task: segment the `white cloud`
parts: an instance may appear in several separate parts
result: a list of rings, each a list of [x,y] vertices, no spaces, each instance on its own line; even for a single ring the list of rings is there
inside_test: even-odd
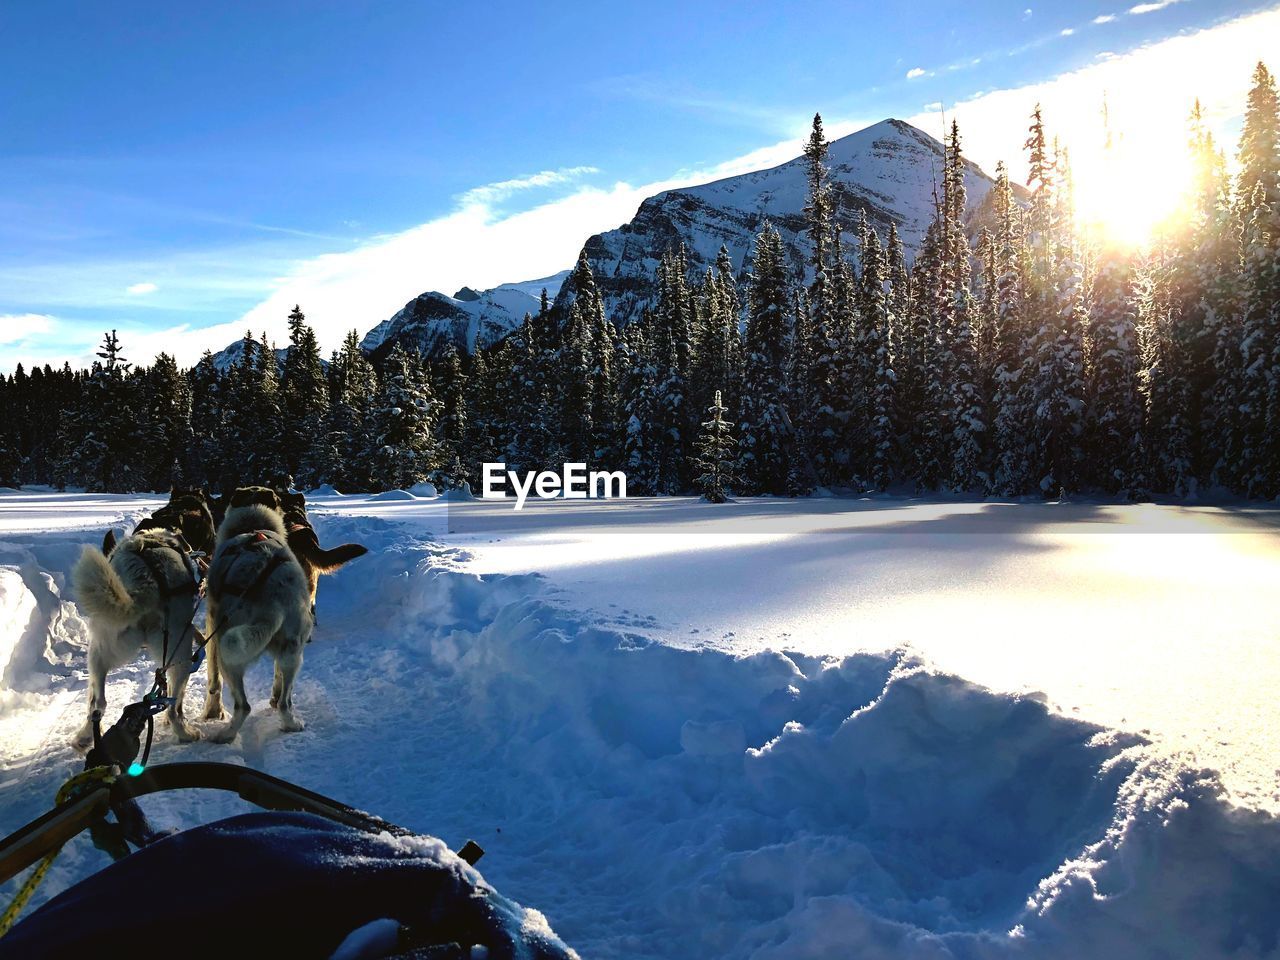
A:
[[[925,104],[922,109],[931,112],[936,112],[942,109],[943,105],[941,101],[936,101]]]
[[[10,344],[17,343],[35,335],[49,333],[55,318],[43,314],[27,313],[0,315],[0,344]]]
[[[600,172],[595,166],[576,166],[554,170],[548,170],[527,176],[484,185],[468,190],[458,198],[463,206],[488,206],[499,202],[518,192],[570,183],[586,175]]]
[[[155,283],[147,282],[141,282],[131,285],[126,288],[126,292],[131,295],[144,295],[156,292],[159,288]]]
[[[1072,36],[1075,32],[1075,28],[1065,28],[1060,31],[1060,36],[1067,37]]]
[[[1158,11],[1181,1],[1179,0],[1155,0],[1155,2],[1140,3],[1128,9],[1127,13],[1131,15],[1140,15]]]
[[[906,74],[906,78],[909,80],[925,76],[927,72],[922,68],[916,67],[909,70]]]
[[[1112,22],[1116,19],[1116,15],[1104,14],[1093,18],[1092,23],[1096,25],[1100,25]]]
[[[1033,14],[1033,10],[1030,8],[1026,8],[1023,12],[1023,20],[1031,18]]]

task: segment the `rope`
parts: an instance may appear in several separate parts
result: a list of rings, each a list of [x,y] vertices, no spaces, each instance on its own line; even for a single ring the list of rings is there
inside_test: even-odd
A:
[[[12,927],[20,914],[45,877],[63,847],[59,846],[45,856],[18,890],[10,904],[0,917],[0,937],[4,936]],[[78,773],[66,781],[59,790],[56,797],[56,805],[60,806],[78,794],[84,785],[101,781],[109,784],[115,781],[116,775],[113,767],[101,766]]]

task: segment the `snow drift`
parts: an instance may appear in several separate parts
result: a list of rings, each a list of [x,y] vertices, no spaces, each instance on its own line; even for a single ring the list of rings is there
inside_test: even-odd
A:
[[[236,746],[158,744],[156,760],[219,759],[255,765],[427,833],[485,846],[484,876],[497,890],[544,913],[557,933],[585,956],[607,958],[896,958],[1263,957],[1280,955],[1280,828],[1274,818],[1225,803],[1216,778],[1149,749],[1141,739],[1056,714],[1036,699],[1000,696],[903,654],[823,658],[776,651],[740,656],[711,649],[684,649],[629,634],[561,604],[537,575],[479,576],[461,570],[462,553],[380,519],[325,516],[321,507],[315,520],[322,542],[361,540],[372,553],[320,584],[317,640],[309,647],[295,699],[308,730],[282,736],[265,710],[253,714]],[[56,725],[51,742],[63,743],[80,711],[54,721],[53,697],[0,716],[7,757],[0,830],[39,814],[74,759],[63,749],[13,751],[11,727]],[[239,811],[238,801],[205,797],[148,807],[157,823],[185,826]],[[52,894],[102,865],[88,844],[68,847],[41,895]],[[77,681],[33,661],[23,689],[82,692]],[[271,680],[268,664],[250,675],[251,700],[263,702]],[[70,564],[70,550],[48,548],[41,562]],[[145,663],[120,682],[145,684]],[[112,687],[112,710],[132,692]]]

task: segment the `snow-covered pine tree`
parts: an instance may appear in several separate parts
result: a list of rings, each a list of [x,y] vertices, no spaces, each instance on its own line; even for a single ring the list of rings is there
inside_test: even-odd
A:
[[[776,230],[768,222],[757,237],[748,294],[748,317],[744,348],[745,358],[744,382],[739,445],[742,479],[754,493],[783,494],[788,492],[788,479],[795,456],[795,439],[789,412],[786,376],[790,338],[789,312],[791,304],[781,238]]]
[[[1167,283],[1162,281],[1168,270],[1168,263],[1159,259],[1163,252],[1156,250],[1157,259],[1147,265],[1144,274],[1146,290],[1141,299],[1140,341],[1143,353],[1142,381],[1145,412],[1149,473],[1155,488],[1180,496],[1189,493],[1191,476],[1191,463],[1188,385],[1181,373],[1181,356],[1171,324]]]
[[[810,136],[804,150],[808,187],[808,194],[804,210],[813,251],[809,266],[814,275],[808,290],[808,307],[804,333],[806,341],[802,377],[795,382],[797,425],[805,439],[809,459],[817,484],[829,485],[840,481],[839,455],[841,451],[843,428],[849,417],[849,399],[843,395],[841,344],[832,290],[832,245],[831,201],[826,162],[829,151],[820,115],[815,114]]]
[[[309,483],[328,483],[343,491],[373,490],[369,453],[375,448],[371,435],[373,406],[378,390],[377,376],[359,346],[359,336],[353,329],[345,337],[341,347],[331,358],[329,390],[331,402],[319,432],[307,455],[302,473]]]
[[[439,414],[436,419],[437,446],[439,467],[435,475],[437,486],[443,489],[459,488],[468,478],[469,452],[467,448],[468,430],[468,416],[466,403],[468,378],[464,372],[459,354],[454,344],[449,342],[436,366],[434,381],[439,385]]]
[[[741,332],[742,308],[736,275],[730,253],[723,244],[718,253],[715,268],[717,298],[714,325],[717,332],[716,345],[717,358],[714,364],[724,388],[724,398],[726,405],[738,404],[740,398],[743,370],[743,348]]]
[[[94,491],[131,492],[144,487],[143,467],[135,454],[145,441],[136,380],[128,376],[131,364],[125,359],[116,331],[106,334],[97,355],[99,359],[85,379],[78,404],[66,413],[68,457],[59,484],[77,484]]]
[[[1083,269],[1074,233],[1073,214],[1070,205],[1069,172],[1064,154],[1059,153],[1055,175],[1058,181],[1047,246],[1052,248],[1037,259],[1038,270],[1048,269],[1048,273],[1036,273],[1037,289],[1044,292],[1033,302],[1039,313],[1039,326],[1032,344],[1032,374],[1028,383],[1032,408],[1031,431],[1031,460],[1035,483],[1045,498],[1077,489],[1084,405],[1083,336],[1086,319]]]
[[[145,374],[146,417],[148,442],[142,449],[145,462],[145,485],[147,489],[163,491],[174,485],[186,485],[194,476],[191,455],[195,444],[191,420],[192,396],[190,384],[171,355],[163,352],[157,356],[154,364]]]
[[[970,248],[965,229],[967,195],[964,183],[964,168],[958,124],[953,120],[944,178],[943,233],[945,240],[944,282],[945,312],[941,325],[944,332],[944,355],[947,360],[945,386],[950,407],[947,418],[950,434],[946,446],[951,457],[948,485],[957,491],[972,491],[981,488],[987,481],[985,466],[986,417],[985,400],[980,388],[977,341],[974,329],[977,313],[971,292]]]
[[[280,387],[280,397],[283,431],[281,442],[285,472],[296,479],[300,473],[304,459],[320,429],[329,405],[328,380],[323,367],[319,346],[313,329],[307,325],[301,307],[296,305],[288,316],[289,338]]]
[[[1053,162],[1049,155],[1041,108],[1037,103],[1032,115],[1032,121],[1024,147],[1029,153],[1027,187],[1032,191],[1027,220],[1027,231],[1025,239],[1038,262],[1037,268],[1047,276],[1053,247],[1052,230],[1053,223],[1054,175]]]
[[[696,465],[698,473],[694,483],[705,501],[712,503],[724,503],[727,499],[727,488],[733,478],[733,468],[736,444],[732,434],[732,424],[723,417],[727,411],[722,402],[721,392],[716,390],[712,404],[708,408],[709,419],[701,424],[701,431],[696,445],[697,453]]]
[[[1253,83],[1247,99],[1238,156],[1239,171],[1237,193],[1239,221],[1247,227],[1259,205],[1265,204],[1274,207],[1280,205],[1280,103],[1274,78],[1264,63],[1258,62],[1252,77]],[[1262,185],[1261,194],[1255,189]]]
[[[910,460],[907,470],[919,490],[936,490],[951,471],[944,441],[945,414],[949,407],[944,390],[944,371],[939,325],[943,280],[941,220],[936,216],[929,226],[914,264],[910,283],[912,292],[910,322],[903,327],[907,334],[902,354],[898,359],[900,388],[902,392],[903,423],[907,425],[907,448]]]
[[[652,313],[646,310],[639,319],[623,327],[622,338],[627,359],[622,366],[623,461],[628,479],[628,490],[640,495],[652,495],[658,493],[657,461],[652,452],[655,446],[657,393],[656,372],[649,336],[653,323]]]
[[[1141,291],[1135,291],[1132,267],[1123,253],[1113,247],[1102,252],[1093,284],[1090,312],[1092,359],[1088,387],[1087,420],[1088,480],[1109,494],[1142,495],[1146,487],[1143,457],[1144,412],[1141,385],[1141,355],[1138,340],[1138,327]]]
[[[1028,457],[1030,420],[1029,381],[1031,375],[1028,331],[1024,311],[1024,254],[1018,210],[1004,164],[998,163],[994,205],[996,229],[992,251],[995,262],[995,305],[991,343],[993,444],[990,492],[1004,496],[1023,494],[1029,482],[1030,468]]]
[[[590,450],[592,462],[608,464],[617,462],[621,450],[620,401],[613,363],[617,344],[617,332],[604,312],[602,303],[597,296],[596,306],[589,314],[591,397],[592,446]]]
[[[586,462],[590,460],[594,442],[593,408],[592,335],[579,297],[571,304],[564,330],[564,343],[561,351],[560,368],[563,379],[561,391],[560,423],[556,438],[559,451],[557,458],[563,462]]]
[[[286,486],[290,481],[281,440],[285,430],[279,376],[279,365],[274,348],[264,331],[254,354],[254,365],[250,375],[249,386],[238,425],[244,436],[244,449],[247,453],[243,466],[243,477],[240,483],[252,483],[273,486]]]
[[[892,481],[895,464],[898,458],[896,447],[899,430],[896,421],[896,376],[890,342],[890,332],[893,326],[889,297],[885,289],[886,260],[877,234],[873,229],[868,232],[866,248],[862,252],[862,272],[860,288],[860,335],[857,350],[864,356],[869,367],[869,379],[864,411],[867,422],[868,455],[863,478],[874,490],[885,490]]]
[[[687,259],[684,249],[666,253],[659,264],[658,295],[651,328],[651,347],[655,373],[655,430],[653,447],[649,453],[653,457],[659,493],[675,494],[687,489],[689,477],[688,445],[692,426],[687,401],[689,363],[691,356],[690,304],[691,298],[686,279]]]
[[[1280,494],[1280,208],[1266,201],[1264,185],[1256,183],[1249,206],[1253,212],[1245,234],[1244,254],[1245,308],[1241,345],[1242,371],[1240,394],[1240,411],[1243,429],[1240,456],[1240,477],[1246,494],[1251,497],[1272,498]]]
[[[373,410],[371,436],[373,443],[369,455],[373,486],[381,490],[406,488],[428,479],[438,467],[438,449],[434,436],[434,423],[438,410],[425,364],[419,355],[406,353],[398,341],[385,358]]]

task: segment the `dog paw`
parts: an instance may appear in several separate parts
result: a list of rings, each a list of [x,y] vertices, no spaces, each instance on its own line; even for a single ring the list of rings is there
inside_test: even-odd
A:
[[[305,729],[305,724],[301,719],[291,713],[283,713],[281,719],[280,727],[283,732],[298,732]]]
[[[92,734],[92,729],[85,731],[83,730],[77,733],[69,742],[72,749],[81,754],[86,754],[93,743]]]
[[[219,721],[225,718],[225,714],[220,703],[206,704],[206,707],[202,719],[208,721]]]
[[[237,730],[228,725],[228,726],[218,731],[207,737],[210,742],[217,744],[229,744],[234,740],[237,734]]]
[[[178,742],[187,743],[201,739],[202,735],[199,730],[187,724],[182,724],[174,725],[174,733]]]
[[[279,704],[279,696],[273,696],[269,702],[269,709],[276,709]]]

